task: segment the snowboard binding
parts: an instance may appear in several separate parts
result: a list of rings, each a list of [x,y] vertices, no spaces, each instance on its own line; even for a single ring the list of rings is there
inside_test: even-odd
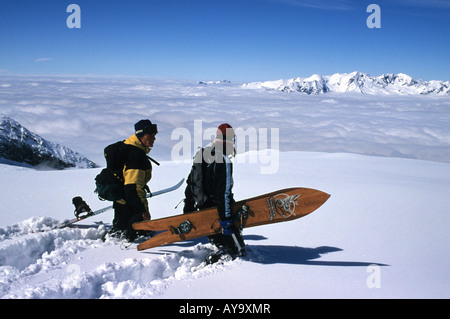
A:
[[[72,203],[73,203],[75,207],[74,214],[77,219],[80,220],[90,216],[94,213],[93,212],[86,202],[79,196],[72,198]]]
[[[236,213],[235,217],[238,221],[240,226],[239,227],[239,228],[241,232],[244,227],[244,224],[247,219],[249,215],[249,208],[248,206],[244,204],[243,206],[236,211]]]
[[[189,220],[185,220],[187,221],[181,223],[178,227],[173,227],[171,228],[172,232],[178,235],[185,234],[189,233],[191,230],[193,226],[193,225]]]

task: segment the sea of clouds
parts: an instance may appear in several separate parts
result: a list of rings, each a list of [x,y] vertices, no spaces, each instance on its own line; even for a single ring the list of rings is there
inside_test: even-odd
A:
[[[133,126],[139,119],[147,118],[158,125],[159,131],[152,156],[160,160],[174,159],[173,151],[187,137],[176,133],[183,129],[191,134],[191,149],[185,149],[175,159],[191,159],[199,143],[205,145],[211,140],[211,133],[220,123],[227,122],[244,134],[236,138],[245,140],[243,151],[267,147],[287,151],[347,152],[379,156],[402,157],[445,162],[450,162],[450,96],[426,95],[366,95],[354,92],[308,95],[261,89],[248,89],[239,84],[224,82],[208,82],[113,77],[33,76],[1,76],[0,81],[0,113],[12,117],[28,129],[51,141],[64,145],[84,155],[100,165],[104,165],[103,148],[110,143],[125,139],[134,133]]]

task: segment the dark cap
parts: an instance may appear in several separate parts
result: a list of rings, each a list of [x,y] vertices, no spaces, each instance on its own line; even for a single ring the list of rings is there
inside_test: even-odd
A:
[[[146,119],[145,120],[141,120],[134,125],[135,131],[135,133],[137,137],[141,137],[145,134],[155,134],[158,132],[157,127],[157,125],[152,123],[150,120]]]

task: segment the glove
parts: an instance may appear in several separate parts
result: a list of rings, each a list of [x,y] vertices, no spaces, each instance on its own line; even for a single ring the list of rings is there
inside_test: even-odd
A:
[[[142,217],[143,219],[142,218],[143,221],[150,220],[151,218],[150,214],[149,212],[146,212],[142,213]]]
[[[222,228],[222,234],[225,235],[232,235],[233,233],[233,223],[231,219],[226,219],[228,220],[221,220],[219,221],[220,225]]]

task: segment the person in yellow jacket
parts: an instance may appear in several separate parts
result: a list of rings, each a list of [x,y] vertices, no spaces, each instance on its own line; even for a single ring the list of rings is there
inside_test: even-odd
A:
[[[136,233],[131,226],[134,222],[151,219],[150,213],[146,196],[146,191],[150,191],[147,185],[152,176],[152,166],[147,155],[150,151],[156,139],[157,129],[157,125],[148,120],[141,120],[134,125],[135,133],[123,142],[127,147],[127,158],[123,169],[125,200],[116,201],[113,206],[115,212],[114,216],[112,233],[119,233],[129,241],[133,241],[136,237]]]

